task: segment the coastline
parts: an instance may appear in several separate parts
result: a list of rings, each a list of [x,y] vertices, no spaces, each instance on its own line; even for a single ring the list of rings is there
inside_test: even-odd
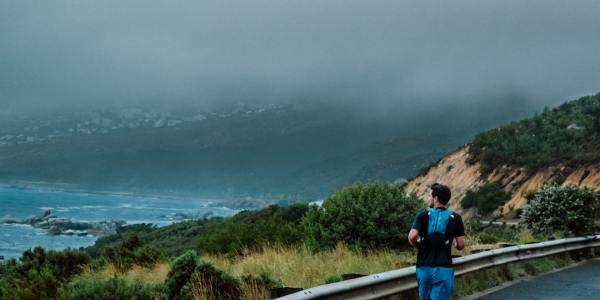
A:
[[[102,190],[85,187],[77,184],[36,181],[20,180],[10,180],[12,181],[0,182],[0,188],[6,188],[52,192],[57,192],[81,194],[106,195],[111,196],[123,196],[141,198],[156,198],[189,201],[196,201],[200,199],[214,205],[215,202],[228,202],[232,200],[205,198],[200,198],[189,193],[174,193],[164,194],[166,193],[137,192],[114,190]]]
[[[199,218],[204,215],[229,216],[240,211],[230,208],[225,200],[205,199],[194,197],[183,197],[179,195],[148,194],[110,190],[91,190],[75,185],[30,181],[2,181],[0,185],[0,190],[9,196],[6,202],[0,201],[8,210],[3,210],[0,219],[7,221],[0,224],[3,233],[0,237],[0,256],[7,258],[17,257],[26,249],[37,246],[42,246],[48,249],[63,249],[69,247],[86,247],[92,245],[99,236],[112,234],[108,231],[99,231],[107,228],[112,230],[111,222],[121,220],[125,222],[122,226],[144,223],[154,224],[160,227],[179,222]],[[39,208],[47,210],[47,214],[55,217],[52,218],[37,214],[33,215]],[[36,227],[28,220],[34,220],[42,225]],[[32,201],[22,201],[29,197]]]
[[[114,190],[106,189],[96,189],[77,184],[61,182],[51,182],[27,180],[9,180],[5,181],[0,181],[0,188],[7,188],[53,192],[73,193],[86,194],[130,197],[143,198],[168,199],[178,201],[200,201],[204,202],[209,206],[218,206],[241,210],[252,210],[262,208],[272,204],[277,204],[278,200],[274,198],[262,197],[242,196],[226,198],[222,198],[198,196],[197,193],[182,191],[127,191],[115,189]]]

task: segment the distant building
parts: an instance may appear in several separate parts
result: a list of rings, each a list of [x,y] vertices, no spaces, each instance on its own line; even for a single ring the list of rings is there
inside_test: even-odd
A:
[[[567,128],[567,129],[572,130],[580,130],[585,128],[583,127],[581,127],[576,124],[577,123],[574,123],[570,124]]]

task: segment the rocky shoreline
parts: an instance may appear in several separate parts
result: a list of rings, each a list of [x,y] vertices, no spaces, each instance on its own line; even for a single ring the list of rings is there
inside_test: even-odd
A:
[[[118,229],[125,225],[127,223],[122,220],[109,220],[94,222],[83,222],[65,218],[60,218],[52,214],[51,209],[44,209],[40,215],[22,219],[7,217],[0,218],[0,224],[18,224],[29,225],[33,227],[46,230],[49,235],[72,235],[85,236],[89,235],[98,236],[116,234]]]

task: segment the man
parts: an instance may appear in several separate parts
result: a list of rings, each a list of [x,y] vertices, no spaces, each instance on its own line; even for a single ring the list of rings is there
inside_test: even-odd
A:
[[[461,251],[464,247],[464,226],[461,216],[453,212],[446,207],[451,197],[451,192],[447,186],[436,183],[431,186],[431,191],[428,201],[429,210],[417,214],[408,238],[410,244],[418,249],[416,272],[420,299],[426,299],[437,300],[450,299],[454,284],[454,270],[452,266],[451,248],[454,240],[456,248]]]

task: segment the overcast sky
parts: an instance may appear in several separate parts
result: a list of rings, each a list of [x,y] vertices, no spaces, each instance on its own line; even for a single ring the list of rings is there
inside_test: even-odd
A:
[[[542,105],[554,105],[563,101],[600,91],[600,1],[506,0],[458,0],[378,1],[374,0],[224,1],[20,1],[0,0],[0,111],[61,109],[111,105],[151,105],[174,106],[193,103],[208,105],[227,102],[270,103],[288,103],[298,101],[337,101],[375,109],[402,108],[434,109],[437,104],[459,103],[466,107],[491,101],[505,101],[513,106],[515,97]]]

